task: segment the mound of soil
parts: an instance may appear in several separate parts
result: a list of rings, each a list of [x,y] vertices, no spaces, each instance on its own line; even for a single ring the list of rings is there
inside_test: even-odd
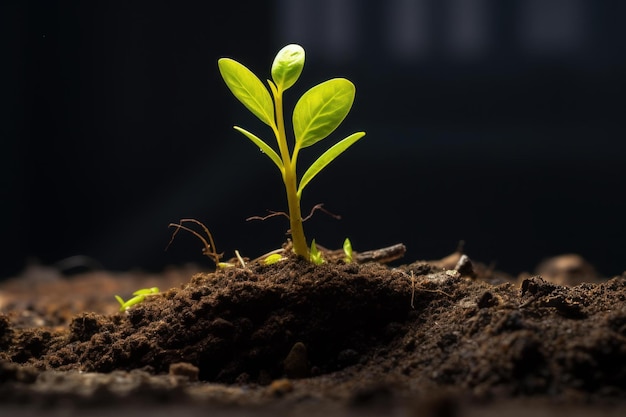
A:
[[[289,415],[393,415],[433,415],[525,413],[537,410],[605,415],[624,411],[626,394],[626,274],[606,281],[582,283],[574,286],[560,285],[538,276],[512,278],[455,255],[451,259],[392,267],[381,264],[330,262],[317,266],[293,257],[269,266],[257,261],[208,274],[189,267],[158,275],[94,272],[68,278],[48,271],[48,279],[35,281],[26,276],[4,283],[0,289],[0,411],[25,416],[49,408],[85,414],[85,409],[112,414],[153,415],[164,403],[198,416],[210,408],[218,415],[244,415],[248,412]],[[155,286],[167,289],[120,313],[113,294],[127,296],[136,289]]]

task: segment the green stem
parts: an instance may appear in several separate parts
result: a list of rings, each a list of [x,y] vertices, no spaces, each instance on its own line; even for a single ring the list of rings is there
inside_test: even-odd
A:
[[[299,256],[308,259],[308,248],[304,232],[300,206],[300,200],[297,193],[297,177],[295,159],[290,158],[286,137],[284,122],[282,99],[282,90],[278,87],[274,92],[274,99],[277,129],[277,138],[279,149],[283,163],[283,181],[285,185],[287,197],[291,232],[294,253]]]
[[[296,179],[295,172],[291,172],[291,170],[285,170],[284,181],[287,193],[288,204],[289,212],[290,226],[294,253],[308,260],[308,248],[304,232],[300,206],[300,201],[297,195]]]
[[[289,149],[287,144],[285,127],[284,122],[282,98],[282,91],[277,88],[272,90],[274,97],[277,131],[276,132],[279,149],[285,170],[285,172],[291,169],[291,161],[289,153]]]

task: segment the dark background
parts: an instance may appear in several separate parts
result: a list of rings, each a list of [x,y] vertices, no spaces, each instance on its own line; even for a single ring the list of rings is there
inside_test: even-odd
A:
[[[338,247],[348,235],[357,251],[403,242],[409,247],[405,260],[442,258],[464,239],[469,256],[513,273],[532,270],[544,257],[572,252],[581,254],[607,276],[626,270],[626,190],[624,101],[626,60],[626,5],[620,1],[566,0],[489,1],[485,0],[394,0],[368,3],[356,0],[278,1],[2,2],[0,13],[2,48],[0,138],[1,222],[0,278],[17,274],[33,261],[49,265],[75,255],[89,256],[110,270],[142,269],[158,271],[167,266],[193,262],[210,265],[193,236],[181,234],[168,252],[169,223],[188,216],[202,221],[212,230],[219,250],[231,256],[236,249],[253,258],[282,244],[287,221],[281,218],[246,223],[247,217],[287,207],[277,168],[231,127],[238,124],[271,141],[269,130],[232,97],[217,72],[216,59],[227,55],[241,61],[264,80],[276,51],[287,43],[301,43],[308,53],[301,81],[288,92],[290,105],[308,88],[331,77],[346,76],[358,86],[352,113],[331,137],[302,153],[301,168],[338,139],[361,129],[368,135],[320,174],[303,195],[303,212],[318,203],[343,216],[341,222],[319,213],[304,226],[308,236],[329,247]]]

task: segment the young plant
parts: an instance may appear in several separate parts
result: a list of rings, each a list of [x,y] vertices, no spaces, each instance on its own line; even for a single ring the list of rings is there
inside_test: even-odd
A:
[[[279,262],[285,259],[282,255],[278,253],[275,253],[268,256],[264,259],[264,264],[267,265],[271,265]]]
[[[278,153],[266,142],[254,134],[238,126],[233,127],[245,136],[261,149],[279,169],[286,190],[293,248],[294,253],[309,260],[309,252],[303,228],[300,202],[303,190],[318,173],[348,148],[365,135],[365,132],[357,132],[338,142],[323,153],[304,173],[298,182],[296,167],[298,156],[301,149],[311,146],[330,135],[346,117],[353,103],[355,95],[355,85],[345,78],[334,78],[316,85],[303,94],[295,105],[292,116],[294,140],[292,147],[288,144],[284,119],[283,102],[283,93],[295,84],[302,72],[305,60],[305,51],[300,45],[290,44],[281,49],[276,56],[271,67],[271,80],[267,80],[269,91],[257,76],[252,73],[247,67],[230,58],[221,58],[218,62],[219,70],[226,84],[235,97],[249,110],[264,123],[270,127],[277,141]]]
[[[353,250],[351,242],[348,237],[344,241],[343,245],[344,257],[344,262],[347,263],[351,263],[353,260]]]
[[[120,303],[120,311],[126,311],[131,307],[138,304],[142,303],[148,295],[149,296],[154,295],[159,293],[159,287],[153,287],[151,288],[146,288],[138,290],[133,293],[133,297],[126,301],[123,300],[119,295],[115,295],[116,300]]]

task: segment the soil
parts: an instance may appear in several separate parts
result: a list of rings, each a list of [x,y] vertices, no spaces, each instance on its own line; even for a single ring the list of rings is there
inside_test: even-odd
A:
[[[318,266],[291,256],[270,266],[256,260],[208,273],[193,266],[172,269],[159,274],[94,271],[67,276],[53,269],[35,268],[0,285],[0,414],[9,416],[54,415],[199,415],[236,416],[256,415],[341,416],[366,415],[404,416],[545,415],[622,415],[626,409],[626,273],[608,280],[597,277],[592,267],[575,254],[552,259],[540,266],[541,274],[513,277],[470,260],[459,252],[437,261],[392,266],[378,262],[344,262],[327,252],[328,262]],[[117,293],[127,300],[135,289],[156,287],[162,291],[123,311],[113,296]]]

